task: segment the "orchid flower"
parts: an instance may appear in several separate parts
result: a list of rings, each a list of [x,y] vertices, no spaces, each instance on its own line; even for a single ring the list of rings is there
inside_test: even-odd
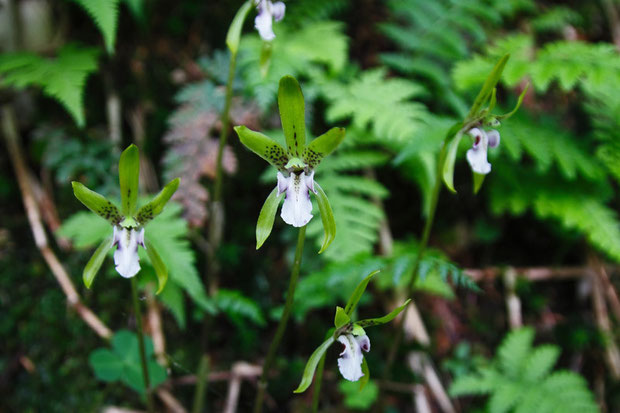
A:
[[[327,339],[313,352],[306,365],[301,382],[295,393],[304,392],[311,384],[318,364],[325,355],[328,348],[336,341],[344,345],[337,362],[341,374],[347,381],[361,381],[361,388],[367,383],[370,375],[367,363],[363,356],[363,352],[370,352],[370,340],[364,329],[370,327],[387,323],[392,320],[403,311],[410,302],[410,298],[402,305],[383,317],[363,320],[355,322],[351,320],[351,316],[371,279],[379,271],[375,271],[363,279],[358,285],[347,302],[345,308],[337,307],[334,319],[334,328],[329,331]]]
[[[499,145],[500,135],[498,131],[494,130],[487,132],[483,129],[473,128],[467,132],[473,139],[473,143],[472,148],[467,151],[467,160],[473,172],[484,175],[488,174],[491,170],[491,165],[487,159],[487,153],[488,147],[494,148]]]
[[[314,179],[315,169],[324,157],[333,151],[343,140],[345,132],[343,128],[335,127],[315,139],[306,147],[304,103],[303,95],[296,79],[290,76],[285,76],[280,80],[278,96],[278,102],[282,126],[285,136],[287,149],[283,148],[280,144],[265,135],[242,126],[234,127],[243,145],[277,168],[277,184],[268,197],[260,212],[256,232],[258,249],[268,237],[273,227],[274,217],[283,194],[285,195],[280,217],[288,224],[297,227],[303,227],[313,218],[310,194],[316,195],[325,233],[323,244],[320,252],[324,251],[335,236],[335,223],[328,199],[321,187]]]
[[[115,270],[124,278],[134,277],[140,270],[138,251],[139,246],[145,249],[158,278],[158,293],[162,291],[167,280],[167,269],[153,245],[145,239],[145,231],[144,226],[160,213],[179,186],[179,178],[175,179],[166,185],[152,201],[137,209],[138,182],[139,176],[139,152],[137,147],[132,144],[121,155],[119,166],[119,177],[121,193],[121,209],[101,195],[89,189],[79,182],[72,182],[73,190],[77,199],[93,212],[108,221],[113,227],[113,234],[102,242],[86,265],[83,274],[83,279],[87,289],[91,286],[97,273],[100,268],[107,253],[111,248],[116,247],[114,254]]]
[[[264,41],[272,41],[275,37],[272,27],[273,19],[277,22],[283,19],[285,12],[285,5],[282,1],[273,2],[269,0],[254,0],[258,13],[255,19],[255,27]]]
[[[498,146],[500,141],[500,133],[494,129],[487,131],[483,127],[497,128],[501,121],[510,118],[519,108],[528,90],[527,85],[522,91],[513,110],[503,115],[496,115],[492,113],[497,101],[496,96],[497,91],[496,86],[499,81],[510,56],[507,54],[500,58],[486,79],[472,105],[471,109],[464,120],[453,125],[447,133],[438,162],[439,172],[442,176],[444,183],[450,191],[456,192],[454,185],[454,168],[460,142],[465,133],[473,137],[473,145],[467,152],[466,157],[473,173],[473,187],[474,193],[478,192],[482,185],[486,175],[492,170],[487,158],[488,147],[494,148]]]

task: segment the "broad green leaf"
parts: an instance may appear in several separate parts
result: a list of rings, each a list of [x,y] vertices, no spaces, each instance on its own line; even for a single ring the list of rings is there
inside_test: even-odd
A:
[[[126,148],[121,155],[119,163],[119,178],[121,193],[121,209],[123,214],[127,217],[132,217],[135,210],[137,202],[139,178],[139,149],[133,144]]]
[[[474,194],[477,194],[481,187],[484,181],[486,175],[485,174],[481,174],[474,172],[472,172],[473,176],[473,190]]]
[[[368,383],[370,379],[370,374],[367,362],[365,356],[362,360],[362,370],[363,376],[359,379],[360,385],[359,390],[361,391]]]
[[[336,328],[339,328],[347,324],[351,321],[349,316],[342,307],[337,306],[334,320],[334,324]]]
[[[314,182],[314,186],[316,191],[316,196],[319,209],[320,212],[324,230],[324,239],[319,254],[325,251],[335,238],[336,234],[336,225],[334,216],[328,199],[325,193],[318,183]]]
[[[388,314],[384,316],[379,318],[367,319],[356,322],[359,325],[364,328],[373,326],[380,325],[387,323],[394,319],[398,314],[400,314],[409,303],[412,299],[408,299],[405,303]]]
[[[313,140],[303,151],[302,159],[309,167],[314,169],[321,161],[326,156],[330,154],[342,141],[345,135],[345,129],[340,127],[336,127],[331,129],[327,132]]]
[[[236,55],[238,51],[240,41],[241,33],[243,25],[248,13],[252,6],[252,0],[245,2],[240,8],[237,12],[229,28],[226,38],[226,44],[229,49],[233,55]]]
[[[495,108],[497,100],[496,92],[497,94],[497,88],[494,87],[491,94],[489,106],[488,105],[487,112],[489,113]]]
[[[105,47],[108,54],[112,55],[114,52],[117,30],[118,20],[119,4],[120,0],[72,0],[78,4],[87,12],[101,32],[104,38]]]
[[[162,212],[166,204],[178,188],[180,181],[178,177],[166,185],[153,200],[139,209],[136,215],[136,220],[140,225],[144,225]]]
[[[283,76],[279,82],[278,99],[278,103],[281,121],[289,153],[296,157],[300,157],[305,148],[305,109],[304,98],[299,84],[295,78],[291,76]]]
[[[350,297],[345,307],[345,313],[350,316],[355,309],[361,297],[365,291],[369,282],[373,276],[379,272],[379,270],[376,270],[363,279],[356,287],[354,291]]]
[[[163,289],[166,284],[168,277],[168,272],[166,266],[162,260],[159,254],[153,244],[147,240],[145,242],[146,250],[147,254],[152,265],[155,270],[156,275],[158,280],[158,288],[156,294],[159,294]]]
[[[315,371],[320,360],[327,350],[336,339],[332,336],[331,336],[326,340],[313,352],[308,361],[305,367],[303,374],[302,379],[298,387],[293,393],[301,393],[305,391],[309,387],[312,382],[314,375]]]
[[[504,120],[509,118],[517,112],[517,111],[520,107],[527,92],[529,88],[529,84],[528,84],[519,96],[517,103],[512,111],[503,115],[502,115],[495,117],[499,120]]]
[[[86,287],[90,288],[94,279],[98,272],[108,252],[113,246],[113,242],[112,235],[103,241],[98,247],[89,260],[85,267],[83,271],[83,281]]]
[[[271,233],[276,213],[283,194],[278,195],[278,189],[276,186],[272,191],[266,200],[259,214],[256,229],[256,249],[259,249],[263,244]]]
[[[255,131],[253,131],[242,125],[234,128],[243,144],[249,149],[268,162],[280,170],[284,170],[289,160],[289,156],[282,146],[275,141],[263,134]]]
[[[121,222],[123,217],[121,216],[117,207],[103,196],[89,189],[79,182],[73,180],[72,185],[74,193],[77,199],[89,209],[96,214],[107,220],[111,225],[117,225]]]
[[[124,365],[123,361],[118,356],[118,355],[105,348],[98,348],[90,353],[89,359],[89,363],[93,369],[96,377],[101,380],[106,381],[114,381],[120,379],[123,373]]]
[[[501,77],[504,68],[510,56],[508,53],[500,59],[486,79],[472,106],[467,118],[469,120],[475,118],[483,104],[488,100]]]
[[[454,188],[454,167],[459,144],[464,132],[460,130],[464,124],[458,123],[452,127],[448,133],[447,138],[442,149],[442,155],[439,160],[443,160],[442,173],[444,182],[449,190],[453,192],[457,192]]]

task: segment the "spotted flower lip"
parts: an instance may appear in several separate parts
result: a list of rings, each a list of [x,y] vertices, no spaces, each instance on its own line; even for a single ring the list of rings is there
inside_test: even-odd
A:
[[[136,275],[140,270],[138,250],[138,245],[146,249],[144,241],[144,228],[138,229],[114,226],[113,243],[117,248],[114,255],[115,268],[120,275],[125,278],[130,278]]]
[[[258,13],[255,19],[255,27],[264,41],[272,41],[275,37],[272,26],[273,20],[277,22],[283,19],[285,12],[285,5],[282,1],[275,2],[275,3],[269,0],[255,0],[256,8],[257,6]]]
[[[345,346],[338,359],[338,366],[342,375],[346,380],[353,381],[357,381],[364,375],[362,371],[363,354],[362,349],[365,353],[370,351],[370,341],[367,335],[354,336],[353,334],[345,334],[340,336],[336,339]]]
[[[281,210],[281,217],[286,223],[295,227],[301,227],[305,225],[312,219],[313,215],[311,214],[312,208],[309,191],[317,193],[314,187],[314,170],[307,175],[303,170],[301,173],[290,172],[286,178],[282,172],[277,172],[277,184],[278,196],[286,192],[284,203]]]
[[[487,155],[488,147],[494,148],[498,146],[500,141],[500,135],[498,131],[494,130],[487,132],[482,129],[476,128],[472,128],[467,133],[474,139],[472,148],[467,151],[467,160],[472,170],[476,173],[484,175],[488,174],[491,170],[491,165],[487,159]]]

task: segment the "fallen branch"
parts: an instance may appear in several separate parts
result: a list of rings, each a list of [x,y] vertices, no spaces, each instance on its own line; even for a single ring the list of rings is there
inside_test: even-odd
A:
[[[583,267],[559,267],[555,268],[547,267],[514,267],[517,276],[525,278],[533,282],[540,281],[544,281],[556,279],[564,279],[579,278],[587,276],[592,268],[585,266]],[[481,269],[465,269],[464,271],[472,280],[476,281],[491,280],[504,274],[507,268],[503,267],[489,267]],[[617,271],[620,270],[620,266],[606,266],[607,270]]]

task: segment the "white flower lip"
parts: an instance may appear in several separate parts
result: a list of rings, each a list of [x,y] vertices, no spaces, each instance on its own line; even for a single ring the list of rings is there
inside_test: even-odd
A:
[[[337,340],[344,345],[344,348],[338,359],[338,366],[342,375],[346,380],[353,381],[357,381],[364,375],[361,367],[363,360],[362,350],[366,352],[370,351],[370,341],[367,335],[358,336],[356,337],[351,334],[346,334],[338,337]]]
[[[285,11],[285,4],[282,2],[274,2],[267,0],[260,0],[256,2],[258,13],[255,19],[255,27],[264,41],[272,41],[275,37],[272,26],[273,20],[279,21],[284,17]]]
[[[287,178],[280,172],[277,173],[278,184],[277,182],[278,195],[286,192],[284,203],[281,212],[281,217],[286,223],[295,227],[301,227],[305,225],[312,219],[313,215],[311,214],[312,208],[309,191],[317,192],[314,188],[314,170],[307,176],[304,171],[298,174],[291,172]]]
[[[488,147],[498,147],[500,140],[500,134],[496,130],[492,130],[486,133],[483,129],[473,128],[467,132],[474,140],[472,148],[467,151],[467,159],[472,170],[476,173],[485,175],[491,171],[491,165],[487,159],[487,155]]]
[[[145,248],[144,241],[144,228],[138,229],[129,229],[124,227],[114,226],[113,242],[117,247],[114,256],[115,266],[118,273],[125,278],[130,278],[136,275],[140,270],[138,251],[139,245]]]

